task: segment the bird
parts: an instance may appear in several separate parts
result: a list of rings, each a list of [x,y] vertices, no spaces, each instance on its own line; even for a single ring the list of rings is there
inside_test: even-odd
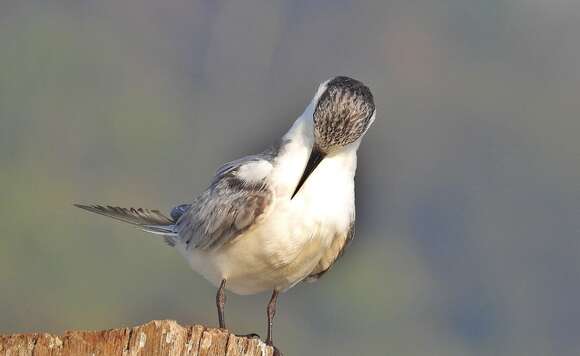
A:
[[[267,333],[266,344],[273,346],[273,321],[279,294],[304,281],[313,282],[325,274],[343,254],[355,234],[355,175],[357,164],[357,151],[364,135],[375,120],[376,114],[374,99],[370,89],[360,81],[344,76],[336,76],[320,83],[312,99],[281,139],[265,151],[229,162],[220,167],[206,190],[186,203],[175,206],[167,216],[158,210],[89,204],[74,204],[79,208],[131,224],[142,230],[160,236],[186,259],[192,269],[203,276],[217,288],[216,299],[219,327],[226,330],[225,314],[226,290],[239,295],[249,295],[268,291],[272,292],[266,311],[267,319]]]

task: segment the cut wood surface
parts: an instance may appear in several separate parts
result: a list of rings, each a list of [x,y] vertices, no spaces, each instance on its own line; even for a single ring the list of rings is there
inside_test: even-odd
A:
[[[273,356],[273,349],[257,338],[238,337],[223,330],[196,325],[192,326],[182,326],[172,320],[164,320],[150,322],[140,326],[99,331],[66,331],[62,337],[45,333],[36,333],[5,335],[0,335],[0,356],[36,356],[119,355],[127,356],[140,355],[173,355],[210,356]]]

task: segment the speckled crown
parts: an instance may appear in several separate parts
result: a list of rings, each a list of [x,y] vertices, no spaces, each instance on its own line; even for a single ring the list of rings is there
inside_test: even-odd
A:
[[[371,119],[375,110],[373,96],[369,88],[362,83],[349,77],[339,76],[329,81],[326,86],[326,89],[320,97],[314,112],[314,132],[317,146],[323,151],[327,151],[332,148],[338,146],[344,146],[354,142],[364,134],[371,123]]]

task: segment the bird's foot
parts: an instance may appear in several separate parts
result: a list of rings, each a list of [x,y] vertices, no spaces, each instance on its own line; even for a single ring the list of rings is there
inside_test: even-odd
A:
[[[283,356],[282,352],[276,347],[274,345],[270,345],[274,350],[273,356]]]
[[[283,356],[282,352],[275,346],[273,344],[271,341],[267,341],[266,344],[271,347],[272,347],[274,351],[273,356]]]
[[[248,334],[236,334],[236,336],[241,337],[253,339],[261,339],[260,335],[255,333],[252,333]]]

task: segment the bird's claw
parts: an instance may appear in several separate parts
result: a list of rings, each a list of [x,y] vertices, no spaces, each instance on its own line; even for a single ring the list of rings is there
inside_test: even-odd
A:
[[[273,356],[283,356],[282,352],[276,347],[273,345],[268,345],[271,346],[273,348],[274,352],[273,351]]]
[[[253,339],[261,339],[260,335],[256,333],[252,333],[248,334],[236,334],[236,336],[241,337]]]

